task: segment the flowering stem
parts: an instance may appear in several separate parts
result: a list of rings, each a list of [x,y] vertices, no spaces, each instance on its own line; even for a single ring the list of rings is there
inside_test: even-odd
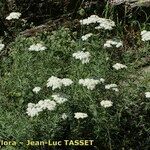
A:
[[[109,128],[107,128],[108,139],[109,141],[108,140],[109,144],[109,149],[112,150],[112,147],[110,134]]]

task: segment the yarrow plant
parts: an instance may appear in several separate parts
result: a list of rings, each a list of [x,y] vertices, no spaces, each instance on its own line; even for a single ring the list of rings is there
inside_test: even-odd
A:
[[[112,48],[114,45],[116,48],[123,47],[123,45],[122,41],[116,42],[118,41],[109,40],[108,39],[104,45],[104,48]]]
[[[99,29],[112,30],[115,25],[115,22],[109,19],[103,18],[98,17],[100,16],[95,15],[91,15],[91,16],[85,19],[81,20],[80,21],[81,24],[84,25],[88,25],[93,23],[97,23],[100,24],[96,27],[95,28],[95,29]]]
[[[141,30],[142,41],[149,41],[150,39],[150,31],[143,30],[142,32]]]
[[[70,86],[73,82],[71,79],[67,78],[65,78],[61,79],[54,76],[52,76],[48,79],[47,83],[47,87],[52,87],[52,90],[54,90],[58,88],[59,89],[61,89],[62,86]]]
[[[9,14],[10,15],[6,17],[6,20],[19,19],[21,15],[21,13],[19,12],[12,12]]]
[[[36,43],[38,44],[34,44],[30,46],[28,50],[31,51],[43,51],[47,49],[47,48],[40,43]]]
[[[90,59],[91,56],[89,52],[87,52],[79,51],[75,53],[74,52],[72,56],[76,59],[77,59],[81,60],[82,64],[89,63]]]
[[[87,134],[89,139],[92,138],[102,144],[99,145],[107,149],[126,149],[130,148],[135,149],[142,143],[148,143],[145,137],[145,131],[148,131],[147,124],[147,106],[150,95],[146,86],[145,88],[145,78],[144,81],[139,83],[143,85],[138,86],[133,77],[127,76],[128,70],[115,71],[124,68],[128,67],[115,62],[126,62],[130,66],[131,59],[127,59],[133,51],[128,52],[124,51],[122,57],[119,57],[117,52],[103,49],[103,44],[105,39],[115,34],[114,32],[109,35],[110,32],[105,33],[95,34],[94,40],[90,42],[81,42],[81,40],[73,40],[69,30],[62,29],[54,31],[51,33],[42,33],[33,38],[24,38],[20,37],[12,45],[10,53],[10,59],[3,58],[0,64],[1,67],[12,64],[11,68],[2,69],[2,81],[0,78],[0,98],[2,105],[0,112],[3,126],[7,125],[11,131],[1,131],[9,140],[9,135],[15,135],[16,140],[21,141],[22,137],[27,139],[35,137],[35,140],[49,138],[57,139],[58,138],[63,138],[65,133],[69,133],[68,137],[72,139],[76,139],[76,137],[84,138]],[[35,42],[35,38],[37,38],[37,42],[42,41],[46,44],[40,44],[49,50],[42,52],[31,52],[27,49],[33,44],[30,51],[40,51],[40,48],[37,48],[33,42]],[[115,138],[117,137],[122,137],[122,135],[126,130],[127,125],[130,133],[124,138]],[[9,125],[13,120],[18,119],[19,116],[21,120],[11,127]],[[116,46],[120,41],[114,43],[110,42],[109,44],[116,49],[116,48],[120,46]],[[142,52],[142,58],[145,54],[149,43],[145,43],[147,47]],[[25,108],[26,114],[22,113],[23,108],[26,103],[29,105]],[[113,62],[114,67],[113,71],[109,70],[110,66]],[[12,134],[15,126],[17,131]],[[98,77],[106,77],[106,84],[104,79]],[[76,49],[83,50],[76,53]],[[46,131],[45,134],[38,134],[44,131]],[[79,49],[82,45],[85,49]],[[44,87],[37,87],[42,85],[45,83]],[[139,116],[143,117],[139,122]],[[25,127],[27,129],[27,133],[24,132]],[[138,132],[132,133],[133,129]],[[21,134],[18,129],[23,130]],[[140,139],[138,144],[136,139]],[[147,91],[142,91],[143,89],[147,89]],[[9,112],[4,110],[8,108]],[[142,139],[139,135],[139,132],[142,136]],[[145,145],[143,149],[148,148]],[[143,44],[140,48],[144,48]],[[126,81],[122,81],[125,77]],[[139,53],[137,49],[136,54]],[[82,64],[87,63],[89,64],[82,65]],[[116,84],[109,84],[111,83],[118,83]],[[29,149],[26,147],[22,149]],[[5,116],[2,115],[6,112]],[[137,54],[135,58],[137,60]],[[65,92],[67,96],[63,94]],[[120,43],[121,48],[122,43]],[[59,135],[58,133],[63,133]]]
[[[104,108],[111,107],[113,104],[113,102],[108,100],[103,100],[100,102],[101,106],[103,106]]]
[[[76,112],[75,114],[74,112],[74,118],[79,119],[83,119],[88,117],[89,116],[85,113],[80,112]]]

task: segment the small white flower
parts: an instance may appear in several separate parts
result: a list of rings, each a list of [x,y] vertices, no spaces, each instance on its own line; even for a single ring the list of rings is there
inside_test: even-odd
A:
[[[5,45],[0,43],[0,51],[4,49],[3,48],[5,47]]]
[[[112,45],[106,42],[104,45],[104,48],[111,48],[112,46]]]
[[[150,31],[143,30],[141,33],[142,39],[142,41],[149,41],[150,39]]]
[[[35,106],[37,106],[33,103],[28,103],[28,105],[27,112],[26,112],[30,117],[34,117],[34,116],[38,115],[38,111]]]
[[[51,111],[55,109],[56,105],[56,102],[54,101],[49,100],[51,99],[44,99],[46,100],[42,100],[37,103],[36,106],[38,108],[41,110],[43,110],[47,109]]]
[[[145,92],[145,96],[146,98],[150,98],[150,92]]]
[[[55,101],[59,104],[61,104],[67,101],[68,99],[65,97],[59,94],[53,94],[52,96]]]
[[[91,16],[85,19],[81,20],[80,21],[81,24],[84,25],[88,25],[92,23],[97,23],[98,19],[99,21],[99,16],[95,15],[91,15]]]
[[[117,86],[117,84],[107,84],[106,86],[105,84],[105,89],[107,89],[116,88]]]
[[[73,82],[71,79],[67,78],[65,78],[61,79],[54,76],[52,76],[48,79],[47,83],[47,87],[52,87],[52,90],[54,90],[58,88],[60,89],[63,85],[66,86],[70,86]]]
[[[100,102],[101,106],[106,107],[104,108],[111,107],[113,104],[114,103],[108,100],[103,100]]]
[[[74,118],[78,119],[82,118],[81,119],[89,117],[88,116],[86,113],[78,112],[73,114],[75,115]]]
[[[63,78],[61,81],[64,86],[70,86],[73,82],[71,79],[67,78]]]
[[[105,89],[111,89],[117,92],[120,90],[118,89],[116,84],[107,84],[106,86],[105,84]]]
[[[10,15],[6,17],[7,20],[18,19],[20,18],[21,14],[22,13],[16,12],[12,12],[9,14]]]
[[[58,78],[54,76],[52,76],[48,79],[47,83],[47,87],[52,87],[52,90],[54,90],[58,88],[60,89],[62,85],[61,79]]]
[[[33,117],[37,115],[39,114],[37,113],[39,113],[37,109],[33,107],[34,108],[27,108],[27,112],[28,116]]]
[[[114,66],[111,66],[117,70],[125,68],[127,68],[127,66],[119,63],[117,63],[113,65]]]
[[[96,85],[100,83],[100,80],[96,79],[92,79],[89,78],[85,79],[81,79],[79,80],[79,84],[84,85],[82,86],[88,87],[86,88],[92,90],[95,89]]]
[[[32,91],[36,93],[37,94],[41,89],[41,87],[35,87]]]
[[[56,106],[56,102],[54,101],[52,101],[48,99],[44,100],[44,102],[45,104],[47,109],[51,111],[55,109]]]
[[[72,56],[76,59],[77,59],[81,60],[82,64],[89,63],[89,61],[91,56],[89,52],[87,52],[79,51],[75,53],[74,52]]]
[[[93,35],[92,33],[88,33],[88,34],[82,36],[81,38],[84,42],[86,40]]]
[[[114,46],[117,48],[122,47],[123,47],[123,45],[122,41],[116,42],[118,41],[109,40],[108,39],[104,45],[104,48],[110,48]]]
[[[43,51],[47,49],[47,48],[40,43],[36,43],[38,44],[34,44],[30,46],[28,50],[31,51]]]
[[[61,117],[64,121],[65,120],[69,117],[65,114],[67,113],[63,113]]]

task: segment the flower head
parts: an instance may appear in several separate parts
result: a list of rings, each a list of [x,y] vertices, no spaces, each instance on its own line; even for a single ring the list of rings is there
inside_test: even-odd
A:
[[[61,79],[54,76],[52,76],[48,79],[47,83],[47,87],[52,87],[52,90],[54,90],[58,88],[60,89],[63,85],[66,86],[70,86],[73,82],[71,79],[67,78],[65,78]]]
[[[58,94],[54,94],[52,95],[53,99],[57,102],[55,103],[61,104],[67,101],[68,100],[65,96]]]
[[[47,87],[52,87],[52,90],[54,90],[58,88],[60,89],[62,85],[61,79],[58,78],[54,76],[52,76],[48,79],[47,83]]]
[[[74,118],[78,119],[82,118],[81,119],[89,117],[88,116],[86,113],[78,112],[73,114],[75,115]]]
[[[145,92],[145,96],[146,98],[150,98],[150,92]]]
[[[111,107],[113,104],[114,103],[108,100],[103,100],[100,102],[101,106],[106,107],[104,108]]]
[[[100,24],[96,27],[94,28],[97,29],[101,29],[112,30],[115,25],[114,21],[110,20],[111,19],[100,18],[99,16],[95,15],[91,15],[91,16],[85,19],[81,20],[80,21],[81,24],[84,25],[88,25],[93,23],[97,23]]]
[[[111,89],[117,92],[119,91],[117,87],[117,84],[107,84],[106,86],[105,84],[105,89]]]
[[[91,90],[95,89],[96,85],[100,83],[100,80],[96,79],[92,79],[88,78],[86,79],[81,79],[79,80],[79,84],[80,84],[86,87]]]
[[[55,109],[56,105],[56,102],[54,101],[48,100],[50,99],[44,99],[46,100],[41,100],[36,104],[32,103],[28,103],[27,114],[31,117],[33,117],[39,114],[39,112],[43,111],[43,110],[47,109],[51,111]]]
[[[29,47],[29,51],[43,51],[47,49],[47,48],[40,43],[36,43],[38,44],[34,44]]]
[[[95,29],[99,29],[112,30],[115,25],[114,21],[113,21],[109,19],[102,18],[98,21],[99,25],[96,27],[95,28]]]
[[[114,46],[117,48],[122,47],[123,47],[123,45],[122,41],[117,41],[119,42],[111,40],[107,40],[105,44],[104,43],[104,48],[110,48]]]
[[[69,117],[65,114],[67,113],[63,113],[61,117],[64,121],[65,120]]]
[[[127,68],[127,66],[119,63],[117,63],[113,65],[114,66],[111,66],[117,70],[125,68]]]
[[[41,89],[41,87],[35,87],[32,91],[36,93],[37,94]]]
[[[91,56],[89,52],[87,52],[79,51],[75,53],[74,52],[72,56],[76,59],[77,59],[81,60],[82,64],[89,63],[89,61]]]
[[[4,49],[3,48],[5,47],[5,45],[0,43],[0,51]]]
[[[62,84],[65,86],[69,86],[74,82],[70,79],[68,78],[65,78],[61,79]]]
[[[82,36],[81,38],[84,42],[86,40],[93,35],[92,33],[88,33],[88,34]]]
[[[45,98],[44,103],[45,108],[46,108],[51,111],[55,109],[56,105],[56,102],[54,101],[48,100],[50,99],[46,99]]]
[[[150,31],[143,30],[141,33],[142,39],[142,41],[149,41],[150,39]]]
[[[16,12],[12,12],[9,14],[10,15],[6,17],[7,20],[18,19],[20,18],[21,14],[22,13]]]
[[[27,112],[26,112],[30,117],[34,117],[34,116],[38,115],[39,112],[36,108],[36,104],[32,103],[28,103],[28,105]]]

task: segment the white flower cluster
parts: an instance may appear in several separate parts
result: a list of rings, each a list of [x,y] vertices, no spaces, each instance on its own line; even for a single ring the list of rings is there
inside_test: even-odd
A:
[[[117,70],[125,68],[127,68],[127,66],[119,63],[117,63],[112,66],[112,67]]]
[[[6,17],[7,20],[18,19],[20,18],[21,14],[22,13],[16,12],[12,12],[9,14],[10,15]]]
[[[76,59],[77,59],[81,60],[82,64],[89,63],[89,61],[91,56],[89,52],[87,52],[79,51],[75,53],[74,52],[72,56]]]
[[[56,106],[56,102],[54,101],[48,100],[50,99],[44,99],[46,100],[41,100],[36,104],[32,103],[28,103],[27,113],[30,117],[34,117],[34,116],[38,115],[38,113],[46,109],[50,110],[50,111],[54,110]]]
[[[82,36],[81,39],[84,41],[91,37],[93,34],[92,33],[88,33],[88,34]]]
[[[113,104],[113,102],[108,100],[103,100],[100,102],[101,106],[106,107],[104,108],[111,107]]]
[[[73,82],[71,79],[67,78],[65,78],[61,79],[54,76],[52,76],[48,79],[47,83],[47,87],[52,87],[52,90],[54,90],[58,88],[60,89],[63,85],[66,86],[70,86]]]
[[[142,39],[142,41],[149,41],[150,39],[150,31],[143,30],[141,33]]]
[[[91,16],[85,19],[81,20],[80,21],[81,24],[84,25],[88,25],[92,23],[98,23],[100,24],[96,27],[94,28],[97,29],[101,29],[112,30],[115,25],[115,22],[109,19],[103,18],[98,17],[100,16],[95,15],[91,15]]]
[[[104,83],[105,80],[103,78],[99,79],[94,79],[89,78],[85,79],[81,79],[79,80],[79,84],[84,85],[82,86],[88,87],[86,88],[92,90],[95,89],[96,85],[100,83]]]
[[[37,94],[41,89],[41,87],[35,87],[32,91]]]
[[[89,117],[88,116],[86,113],[78,112],[73,114],[75,115],[74,118],[79,119],[81,118],[82,119]]]
[[[3,48],[6,46],[4,44],[0,43],[0,51],[4,49]]]
[[[92,23],[96,23],[100,24],[96,27],[94,28],[97,29],[107,29],[105,30],[109,29],[107,30],[112,30],[115,25],[114,21],[110,20],[111,19],[100,18],[99,16],[95,15],[91,15],[91,16],[85,19],[81,20],[80,21],[81,24],[84,25],[88,25]]]
[[[117,92],[119,91],[117,87],[118,87],[117,84],[107,84],[106,86],[105,84],[105,89],[111,89]]]
[[[31,51],[43,51],[47,49],[47,48],[40,43],[36,43],[38,44],[34,44],[30,46],[28,50]]]
[[[116,42],[118,41],[109,40],[108,39],[104,45],[104,48],[110,48],[114,46],[117,48],[122,47],[123,47],[123,45],[122,41]]]
[[[64,96],[60,94],[53,94],[52,96],[55,101],[57,102],[55,103],[61,104],[67,101],[68,99]]]
[[[150,98],[150,92],[145,92],[145,96],[146,98]]]

